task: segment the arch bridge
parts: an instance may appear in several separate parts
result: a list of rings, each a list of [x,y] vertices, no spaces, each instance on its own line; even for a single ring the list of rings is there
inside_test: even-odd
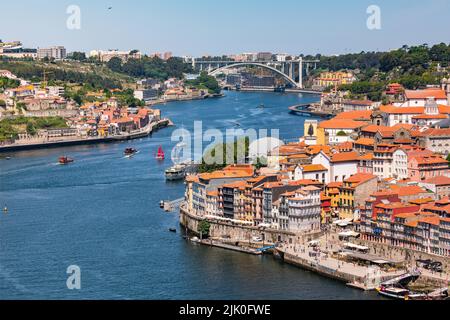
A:
[[[306,65],[306,74],[308,74],[311,67],[316,68],[319,60],[304,60],[300,57],[298,60],[278,61],[212,61],[192,60],[192,66],[194,70],[207,71],[210,76],[215,76],[228,69],[236,68],[242,66],[257,66],[271,71],[281,76],[296,88],[303,89],[303,70]]]

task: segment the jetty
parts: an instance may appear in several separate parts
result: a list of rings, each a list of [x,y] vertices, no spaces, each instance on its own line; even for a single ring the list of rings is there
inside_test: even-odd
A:
[[[185,199],[184,198],[180,198],[175,200],[170,201],[166,201],[162,200],[161,203],[160,207],[165,211],[168,212],[172,212],[176,209],[179,208],[182,203]]]
[[[262,255],[264,252],[264,250],[251,248],[249,247],[238,246],[230,244],[225,243],[221,241],[217,241],[212,239],[204,239],[202,240],[193,241],[195,242],[204,245],[210,246],[233,251],[255,255]]]
[[[327,112],[321,111],[317,111],[311,110],[311,105],[309,104],[302,104],[298,105],[295,105],[288,108],[292,114],[296,114],[306,116],[314,117],[318,117],[328,119],[334,118],[335,114]]]

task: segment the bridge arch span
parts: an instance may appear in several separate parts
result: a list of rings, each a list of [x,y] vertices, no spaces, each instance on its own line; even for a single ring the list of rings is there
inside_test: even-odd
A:
[[[241,66],[258,66],[272,71],[280,75],[285,79],[296,87],[296,88],[299,87],[298,83],[293,79],[285,74],[279,70],[270,66],[264,64],[253,62],[242,62],[240,63],[235,63],[223,66],[213,70],[209,72],[209,75],[214,76],[215,76],[224,70],[234,68]]]

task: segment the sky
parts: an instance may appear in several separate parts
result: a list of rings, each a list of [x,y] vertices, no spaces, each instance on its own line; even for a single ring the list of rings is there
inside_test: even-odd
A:
[[[169,51],[179,56],[188,55],[196,56],[268,51],[275,53],[306,54],[320,53],[328,55],[377,50],[383,51],[398,48],[404,45],[450,43],[450,0],[285,0],[281,1],[267,0],[66,0],[23,0],[1,2],[0,37],[3,41],[21,40],[26,48],[64,45],[69,51],[86,51],[101,49],[140,50],[146,54]],[[367,8],[373,4],[380,8],[381,29],[370,30],[367,26],[368,17]],[[71,17],[66,11],[71,4],[80,7],[80,29],[67,29],[67,20]]]

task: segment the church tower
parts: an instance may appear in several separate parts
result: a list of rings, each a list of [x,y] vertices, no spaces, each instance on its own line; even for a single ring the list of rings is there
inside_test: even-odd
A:
[[[426,102],[425,105],[425,114],[428,115],[438,115],[439,113],[439,109],[434,97],[429,97]]]

